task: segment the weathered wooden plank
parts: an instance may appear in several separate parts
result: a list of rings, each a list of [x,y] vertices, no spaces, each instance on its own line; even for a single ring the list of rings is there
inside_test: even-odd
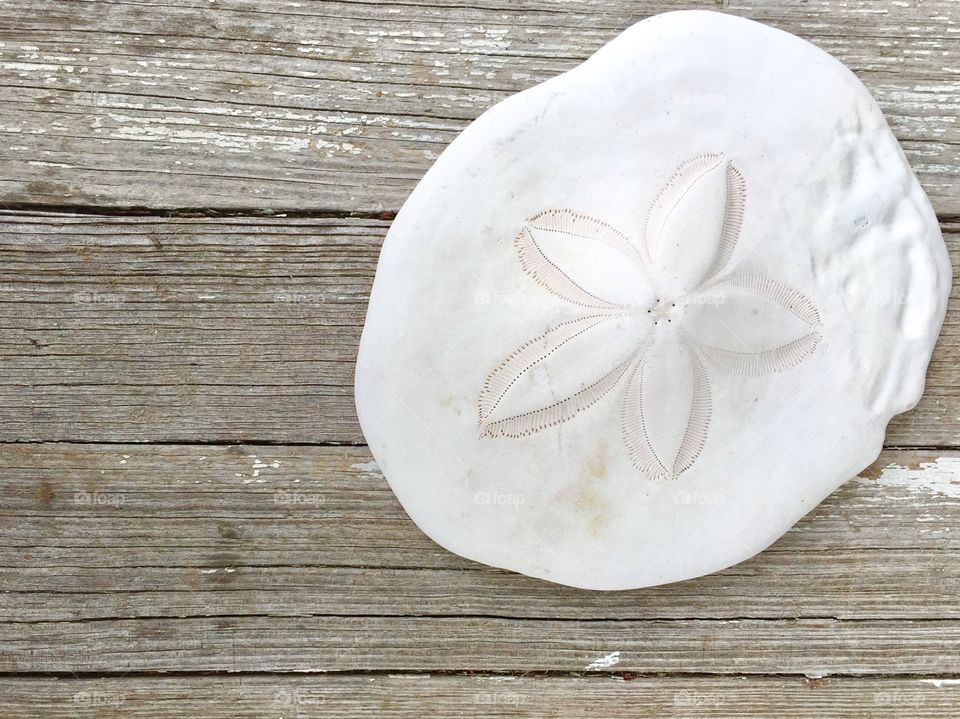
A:
[[[208,440],[253,438],[282,441],[362,442],[352,399],[353,363],[378,252],[387,222],[362,220],[297,221],[285,229],[284,222],[248,219],[219,222],[116,218],[105,221],[54,217],[27,226],[9,215],[0,226],[0,323],[2,403],[0,439],[157,439]]]
[[[845,485],[767,551],[747,562],[708,577],[642,591],[602,593],[574,590],[469,562],[434,545],[408,520],[364,448],[84,445],[1,445],[0,570],[0,618],[7,623],[60,622],[50,628],[98,620],[108,633],[136,621],[217,617],[392,616],[487,617],[597,620],[834,618],[839,619],[960,619],[960,577],[960,453],[888,451],[863,477]]]
[[[392,675],[235,676],[137,677],[92,679],[69,677],[0,679],[0,698],[8,719],[138,716],[144,719],[166,719],[171,716],[213,719],[262,719],[266,717],[314,717],[406,719],[459,716],[572,718],[579,717],[660,717],[666,719],[767,719],[773,715],[798,719],[904,719],[953,719],[960,701],[960,685],[953,679],[838,677],[811,680],[798,677],[716,676],[712,677],[591,675],[572,677],[536,676]]]
[[[135,567],[135,545],[110,549],[114,566],[40,564],[0,569],[3,586],[11,588],[0,595],[0,613],[6,622],[73,622],[97,620],[117,623],[129,620],[231,616],[303,617],[341,614],[355,616],[507,616],[511,618],[583,619],[800,618],[960,619],[956,588],[960,579],[955,553],[879,550],[807,551],[791,550],[789,540],[738,567],[673,586],[613,594],[585,594],[490,568],[420,569],[244,565],[245,554],[234,554],[235,566],[225,567],[204,557],[212,566],[186,566],[184,552],[169,551],[167,562],[185,566]],[[316,561],[309,555],[300,561]]]
[[[0,440],[363,442],[352,398],[354,360],[378,253],[388,221],[355,219],[226,218],[208,219],[5,214],[0,220]],[[886,441],[893,446],[956,446],[960,440],[960,327],[957,306],[958,284],[928,375],[926,393],[917,409],[893,420]],[[960,264],[960,226],[944,225],[954,264]]]
[[[960,674],[960,621],[842,621],[834,619],[766,620],[521,620],[486,617],[389,617],[376,616],[222,617],[31,623],[0,623],[0,672],[35,673],[95,672],[100,673],[195,671],[234,672],[421,671],[585,671],[615,655],[619,670],[639,673],[804,674],[811,676],[887,674],[895,666],[899,674]]]
[[[656,12],[693,7],[719,9],[762,20],[811,40],[850,65],[875,94],[939,212],[960,213],[960,128],[955,121],[960,105],[958,12],[951,0],[835,4],[827,1],[722,3],[661,0],[639,6],[626,0],[586,0],[582,2],[461,3],[355,2],[293,3],[278,0],[160,3],[24,1],[0,7],[0,158],[0,200],[7,202],[121,206],[379,210],[396,209],[435,157],[467,122],[502,98],[573,67],[631,23]]]

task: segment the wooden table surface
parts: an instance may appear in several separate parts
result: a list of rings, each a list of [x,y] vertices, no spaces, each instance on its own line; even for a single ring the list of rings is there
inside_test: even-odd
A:
[[[379,248],[390,221],[419,176],[467,123],[498,100],[573,67],[634,21],[668,8],[711,7],[761,20],[807,38],[847,63],[874,93],[937,210],[955,264],[960,253],[960,4],[955,0],[864,1],[788,0],[720,4],[613,0],[340,0],[10,0],[0,4],[0,660],[0,714],[4,717],[404,717],[493,716],[608,717],[957,717],[960,709],[960,331],[955,291],[920,406],[890,424],[884,454],[760,556],[712,576],[643,591],[591,594],[463,561],[427,540],[403,513],[364,445],[352,401],[353,362]]]

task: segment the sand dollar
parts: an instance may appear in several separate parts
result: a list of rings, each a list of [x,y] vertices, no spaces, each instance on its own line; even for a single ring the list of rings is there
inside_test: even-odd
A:
[[[574,70],[502,101],[470,125],[437,160],[401,210],[383,245],[359,351],[356,386],[358,414],[373,455],[408,514],[433,540],[464,557],[564,584],[601,590],[641,587],[702,575],[746,559],[769,545],[821,500],[877,458],[889,419],[919,401],[926,369],[945,311],[951,273],[937,218],[875,102],[853,74],[829,55],[795,36],[743,19],[711,12],[675,12],[638,22]]]

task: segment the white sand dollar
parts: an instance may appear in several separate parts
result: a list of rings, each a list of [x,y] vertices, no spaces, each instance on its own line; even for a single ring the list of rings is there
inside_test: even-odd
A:
[[[438,159],[400,211],[381,253],[357,363],[356,407],[372,453],[406,511],[429,537],[464,557],[564,584],[599,590],[641,587],[702,575],[746,559],[769,545],[822,499],[877,458],[889,418],[917,403],[949,293],[950,267],[936,217],[874,100],[851,72],[804,40],[747,20],[711,12],[675,12],[637,23],[576,69],[497,104],[465,130]]]

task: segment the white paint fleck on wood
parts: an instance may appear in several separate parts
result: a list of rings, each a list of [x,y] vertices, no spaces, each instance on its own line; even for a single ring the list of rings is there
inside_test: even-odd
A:
[[[908,466],[892,463],[882,468],[880,475],[877,479],[859,478],[864,482],[875,482],[882,487],[904,488],[915,494],[934,495],[960,500],[960,458],[952,456],[943,456],[931,461],[920,462],[917,466]]]
[[[377,463],[374,459],[368,462],[351,464],[351,468],[363,473],[375,479],[383,479],[384,476]]]
[[[597,658],[590,663],[584,668],[588,671],[609,668],[619,664],[621,660],[621,651],[615,651]]]

